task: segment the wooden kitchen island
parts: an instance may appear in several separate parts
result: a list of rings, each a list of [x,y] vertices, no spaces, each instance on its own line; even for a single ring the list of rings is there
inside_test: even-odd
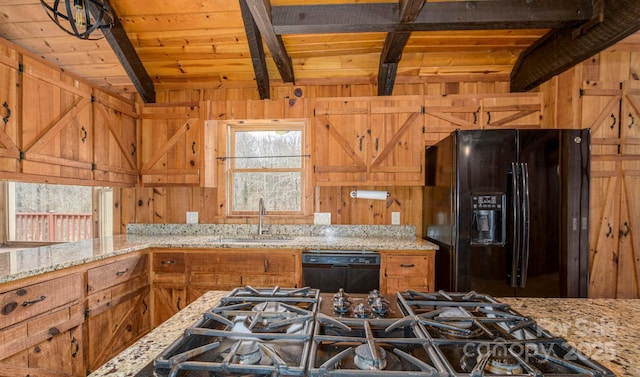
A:
[[[634,325],[640,322],[640,300],[590,299],[551,299],[529,298],[500,298],[499,300],[509,304],[522,314],[530,316],[546,329],[558,336],[565,338],[584,353],[602,364],[621,377],[637,377],[640,373],[640,353],[636,344],[640,336],[640,328]],[[135,375],[176,339],[181,335],[184,329],[197,321],[205,311],[218,303],[221,298],[229,292],[223,291],[209,291],[191,304],[90,375],[90,377],[118,377]]]

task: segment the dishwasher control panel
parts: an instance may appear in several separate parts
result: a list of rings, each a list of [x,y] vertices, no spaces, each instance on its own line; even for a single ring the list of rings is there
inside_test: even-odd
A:
[[[380,255],[374,252],[360,253],[347,253],[339,252],[341,253],[323,252],[315,252],[311,253],[302,253],[302,264],[315,264],[348,265],[380,265]]]

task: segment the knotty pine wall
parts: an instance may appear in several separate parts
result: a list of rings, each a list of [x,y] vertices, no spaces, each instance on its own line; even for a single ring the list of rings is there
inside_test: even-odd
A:
[[[182,187],[178,188],[154,188],[116,189],[114,194],[115,210],[120,216],[114,216],[114,232],[124,233],[128,223],[186,223],[186,211],[199,211],[199,223],[256,223],[256,218],[228,218],[218,211],[216,189]],[[357,200],[350,198],[349,193],[356,187],[349,187],[318,187],[314,189],[314,212],[331,212],[333,224],[391,224],[391,212],[400,212],[401,224],[414,224],[419,233],[421,230],[422,202],[422,187],[358,187],[362,189],[386,190],[391,194],[388,201]],[[485,75],[460,75],[462,76],[433,77],[420,82],[404,82],[400,78],[395,87],[393,95],[429,95],[509,93],[508,76],[489,78]],[[371,82],[354,81],[350,84],[335,83],[326,80],[320,83],[298,85],[271,83],[271,100],[284,99],[330,97],[356,97],[377,95],[377,86]],[[160,91],[156,93],[158,103],[176,103],[206,100],[217,101],[239,101],[260,100],[256,87],[239,87],[216,88],[186,88],[178,90]],[[313,223],[313,218],[269,219],[273,222],[300,223]],[[444,136],[439,134],[427,139],[434,141]]]

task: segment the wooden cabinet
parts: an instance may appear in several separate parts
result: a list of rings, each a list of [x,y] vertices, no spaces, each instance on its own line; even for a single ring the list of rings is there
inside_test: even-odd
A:
[[[20,112],[18,91],[19,69],[20,66],[18,53],[15,50],[0,44],[0,153],[0,171],[13,172],[17,172],[19,168],[18,162],[20,157],[20,152],[18,146],[18,117]]]
[[[322,186],[361,185],[418,185],[422,183],[424,149],[422,141],[423,117],[422,97],[404,97],[400,99],[384,99],[368,98],[318,98],[314,109],[315,123],[313,130],[314,152],[314,184]]]
[[[542,98],[540,93],[513,93],[501,95],[454,95],[443,97],[435,97],[431,96],[425,97],[424,107],[425,111],[425,145],[432,145],[456,130],[507,128],[541,128],[542,104]]]
[[[590,276],[589,297],[640,298],[639,273],[637,267],[637,256],[640,251],[640,238],[631,236],[633,229],[640,229],[640,220],[637,214],[640,213],[640,84],[634,81],[621,82],[585,82],[581,90],[582,112],[581,116],[583,128],[591,128],[592,142],[590,209]]]
[[[301,250],[278,249],[193,249],[175,250],[158,248],[152,250],[152,265],[154,326],[158,325],[209,290],[229,290],[236,287],[248,285],[259,287],[281,286],[286,287],[299,287],[302,281],[301,260]]]
[[[93,371],[145,334],[151,329],[148,269],[148,258],[146,254],[140,254],[100,265],[87,271],[87,294],[86,325],[87,331],[86,350],[87,370]]]
[[[21,121],[21,155],[22,173],[64,178],[83,179],[88,180],[92,179],[94,139],[91,116],[91,87],[86,83],[72,77],[38,59],[23,54],[23,63]]]
[[[92,106],[93,112],[93,128],[95,143],[93,155],[95,165],[94,180],[121,185],[124,184],[130,186],[137,184],[138,179],[136,125],[137,119],[136,108],[134,102],[98,89],[94,89]]]
[[[399,291],[411,290],[428,292],[433,291],[435,278],[434,271],[435,255],[435,251],[400,251],[381,251],[380,289],[384,294],[391,295]]]
[[[180,252],[164,251],[161,249],[152,249],[152,263],[153,303],[153,326],[156,327],[186,306],[187,302],[187,283],[185,257],[185,252]]]
[[[0,317],[0,376],[84,376],[86,372],[84,366],[82,325],[84,318],[82,302],[81,279],[80,273],[72,273],[65,276],[38,281],[24,286],[13,285],[10,290],[0,293],[0,306],[2,313]]]
[[[203,118],[207,111],[205,102],[182,105],[158,105],[148,104],[142,109],[141,122],[141,169],[142,183],[146,186],[192,186],[211,187],[215,186],[215,160],[211,161],[209,157],[215,145],[215,132],[212,122],[206,124]]]
[[[280,286],[287,287],[299,287],[301,280],[301,251],[284,249],[218,249],[205,252],[200,252],[187,255],[189,268],[189,302],[194,301],[203,293],[209,290],[228,290],[240,286],[248,285],[258,287]]]

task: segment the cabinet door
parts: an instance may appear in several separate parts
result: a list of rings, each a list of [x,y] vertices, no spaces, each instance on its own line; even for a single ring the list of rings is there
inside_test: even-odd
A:
[[[86,319],[87,337],[87,370],[93,371],[119,353],[132,343],[148,332],[151,328],[149,298],[149,286],[145,276],[139,279],[135,279],[129,283],[122,284],[119,288],[109,289],[104,295],[103,300],[90,300],[88,313],[89,317]],[[103,296],[99,293],[93,296]]]
[[[22,138],[21,149],[23,153],[22,166],[22,173],[80,179],[92,179],[94,137],[91,122],[91,88],[87,84],[62,73],[60,69],[51,67],[43,62],[25,55],[23,59],[24,71],[23,77],[22,128]]]
[[[435,278],[434,271],[434,252],[420,253],[385,252],[382,256],[381,275],[380,279],[381,283],[381,291],[386,294],[393,294],[398,291],[413,290],[427,292],[433,290]]]
[[[423,101],[422,97],[410,97],[402,100],[394,99],[372,100],[370,122],[371,132],[368,164],[369,168],[368,181],[376,184],[408,186],[413,185],[423,185],[424,181],[423,163],[424,159],[423,124],[424,126]]]
[[[204,122],[200,117],[201,113],[199,103],[182,106],[172,105],[159,105],[147,104],[143,109],[141,127],[141,167],[142,183],[147,186],[199,186],[203,167],[201,163],[201,154],[203,150],[201,132]]]
[[[336,186],[365,183],[367,179],[367,167],[366,163],[369,143],[369,101],[365,99],[360,100],[354,99],[317,99],[315,111],[315,123],[313,127],[314,157],[314,177],[316,185],[327,185]]]
[[[75,305],[71,307],[60,309],[49,314],[4,330],[0,332],[0,376],[22,377],[35,376],[82,376],[86,375],[83,358],[83,340],[82,323],[84,319],[81,305]]]
[[[504,96],[494,97],[482,98],[481,127],[485,129],[500,128],[541,128],[542,101],[540,93],[527,93],[517,94],[513,93]]]
[[[93,128],[95,135],[94,160],[95,164],[94,179],[112,183],[135,185],[138,180],[136,126],[137,116],[134,102],[94,88],[93,115]]]
[[[187,304],[187,292],[186,285],[167,283],[154,283],[153,289],[154,311],[154,315],[153,326],[156,327],[185,307]]]
[[[458,129],[464,130],[480,128],[480,110],[481,102],[479,98],[466,96],[449,96],[447,97],[426,97],[424,105],[424,110],[425,114],[424,119],[425,133],[424,140],[426,145],[433,145],[447,136],[452,132]]]
[[[0,44],[0,87],[0,171],[17,172],[19,168],[18,164],[20,153],[18,146],[18,127],[17,116],[19,111],[18,94],[18,72],[19,66],[18,53],[14,50]]]
[[[591,128],[592,138],[590,225],[591,232],[590,237],[591,253],[589,297],[625,298],[640,298],[640,288],[638,282],[640,272],[637,267],[637,255],[640,251],[640,241],[631,236],[632,229],[640,226],[637,218],[640,200],[640,148],[638,124],[640,117],[640,91],[636,82],[626,82],[622,84],[615,82],[589,82],[582,85],[582,127]]]

